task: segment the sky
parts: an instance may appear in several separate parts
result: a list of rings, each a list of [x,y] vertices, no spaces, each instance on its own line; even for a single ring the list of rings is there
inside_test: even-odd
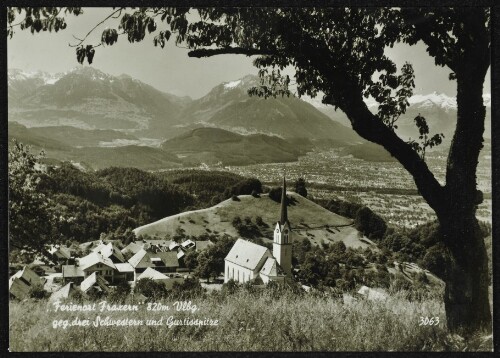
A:
[[[203,96],[220,83],[238,79],[248,74],[257,74],[257,70],[252,64],[252,58],[241,55],[224,55],[200,59],[187,57],[187,49],[177,47],[170,40],[163,50],[153,45],[153,34],[149,35],[141,42],[132,44],[122,35],[114,46],[97,47],[92,67],[113,75],[127,74],[160,90],[178,95],[187,95],[195,99]],[[81,38],[98,23],[112,12],[111,8],[84,8],[84,14],[77,17],[72,16],[65,18],[68,25],[66,29],[57,33],[41,32],[32,36],[31,32],[17,29],[12,39],[8,40],[7,46],[8,54],[8,68],[16,68],[28,71],[43,71],[51,73],[65,72],[81,65],[76,61],[75,48],[68,46],[77,42],[73,36]],[[415,72],[415,94],[425,94],[435,92],[455,96],[456,90],[455,82],[448,80],[450,69],[435,66],[433,59],[427,54],[423,43],[414,46],[397,45],[387,51],[388,56],[400,67],[407,61],[413,64]],[[116,27],[117,21],[112,19],[96,29],[87,42],[93,44],[99,43],[101,33],[107,27]],[[489,70],[483,93],[490,93]]]

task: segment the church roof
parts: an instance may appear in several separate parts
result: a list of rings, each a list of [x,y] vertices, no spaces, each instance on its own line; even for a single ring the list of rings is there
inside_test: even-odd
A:
[[[260,269],[260,273],[265,275],[268,276],[277,276],[284,275],[283,271],[281,267],[278,263],[276,259],[273,257],[268,257],[261,270]]]
[[[256,269],[263,256],[267,253],[271,256],[268,248],[258,245],[242,239],[238,239],[226,257],[225,260],[246,268],[252,270]]]

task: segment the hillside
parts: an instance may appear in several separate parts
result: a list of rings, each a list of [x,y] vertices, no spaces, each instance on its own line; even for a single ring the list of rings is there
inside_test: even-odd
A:
[[[227,165],[241,165],[272,162],[283,162],[296,161],[299,155],[304,153],[300,146],[294,145],[278,137],[274,137],[261,134],[247,135],[242,135],[216,128],[199,128],[168,140],[161,144],[161,148],[170,153],[175,154],[185,162],[193,163],[193,164],[202,162],[209,164],[220,162]]]
[[[16,122],[9,122],[9,136],[17,139],[26,143],[41,146],[49,146],[51,142],[58,142],[60,148],[61,145],[73,147],[88,147],[99,146],[108,142],[118,141],[127,142],[139,142],[139,139],[133,135],[113,130],[85,129],[69,126],[27,127]]]
[[[71,127],[50,127],[28,128],[12,121],[9,125],[8,137],[10,141],[15,139],[32,147],[32,152],[45,151],[45,161],[54,164],[60,161],[71,161],[93,169],[100,169],[112,166],[119,167],[134,167],[147,170],[182,167],[181,161],[177,157],[158,148],[138,145],[127,145],[111,147],[87,146],[88,145],[97,145],[103,141],[119,140],[133,142],[139,141],[135,137],[110,130],[87,130]]]
[[[146,235],[161,237],[167,235],[174,236],[179,227],[184,230],[185,235],[199,236],[203,234],[227,234],[235,237],[239,236],[231,221],[237,216],[243,219],[249,216],[254,223],[257,216],[261,216],[266,227],[261,231],[264,239],[272,240],[274,227],[279,216],[280,205],[264,194],[259,198],[248,195],[239,196],[240,202],[229,199],[209,208],[195,211],[190,211],[167,217],[153,223],[136,228],[134,232],[137,236]],[[314,244],[320,244],[321,240],[328,242],[343,241],[349,247],[360,247],[365,248],[374,245],[368,239],[358,237],[358,231],[351,226],[352,220],[333,213],[305,198],[293,192],[286,192],[293,200],[288,209],[289,219],[297,238],[307,238]]]
[[[361,138],[351,129],[335,122],[330,119],[308,103],[292,96],[266,99],[255,97],[250,97],[247,92],[249,88],[259,85],[259,79],[255,76],[249,75],[237,80],[221,84],[215,87],[205,96],[194,101],[184,108],[180,115],[184,123],[200,126],[200,125],[213,126],[243,134],[260,133],[279,136],[286,138],[332,139],[338,145],[343,145],[361,142]]]

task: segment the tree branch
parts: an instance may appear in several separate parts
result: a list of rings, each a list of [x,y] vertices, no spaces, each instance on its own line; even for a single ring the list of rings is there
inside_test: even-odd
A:
[[[434,176],[423,159],[416,153],[410,145],[401,139],[398,135],[379,120],[376,116],[371,113],[359,93],[357,96],[353,91],[351,99],[347,105],[339,106],[346,114],[350,120],[353,128],[359,135],[368,140],[384,147],[392,156],[396,158],[413,177],[418,190],[423,197],[432,208],[438,213],[442,210],[442,206],[444,197],[444,188],[439,183]]]
[[[204,49],[198,49],[188,52],[188,56],[197,58],[208,57],[224,54],[242,54],[247,56],[260,55],[272,55],[278,53],[274,50],[251,49],[238,47],[225,47],[227,48],[208,49],[202,48]]]
[[[73,35],[74,38],[79,40],[80,41],[76,44],[69,44],[70,47],[77,47],[83,43],[94,30],[109,19],[113,17],[116,14],[121,12],[125,8],[118,8],[118,9],[114,11],[109,15],[97,24],[90,30],[88,32],[82,39],[79,39]]]

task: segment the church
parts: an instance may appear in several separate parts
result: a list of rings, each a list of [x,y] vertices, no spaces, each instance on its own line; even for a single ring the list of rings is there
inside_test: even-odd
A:
[[[237,240],[225,259],[224,283],[232,279],[237,282],[244,283],[256,278],[260,277],[265,284],[271,281],[282,282],[292,277],[292,233],[287,213],[286,181],[283,177],[283,187],[281,201],[281,208],[280,219],[276,224],[274,235],[273,248],[272,252],[266,247],[241,239]]]

